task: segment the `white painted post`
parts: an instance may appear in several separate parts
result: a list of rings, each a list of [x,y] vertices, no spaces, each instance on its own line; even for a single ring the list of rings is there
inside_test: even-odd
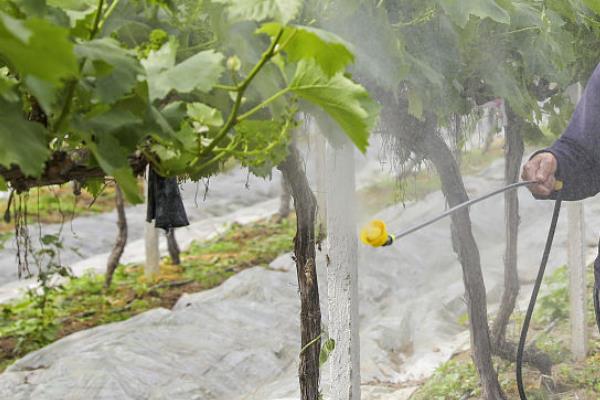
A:
[[[159,265],[159,241],[158,230],[154,226],[154,222],[146,222],[145,231],[145,255],[146,261],[144,270],[145,276],[148,280],[152,280],[158,275],[160,266]]]
[[[160,256],[159,253],[159,238],[158,231],[154,225],[154,221],[145,223],[145,260],[144,273],[147,280],[152,280],[158,275],[160,266],[159,265]],[[146,193],[146,202],[147,204],[148,183],[146,180],[145,195]],[[146,176],[149,177],[149,169],[146,169]]]
[[[312,137],[314,142],[314,149],[313,149],[315,161],[316,177],[316,195],[318,207],[318,221],[320,230],[326,228],[327,215],[326,198],[326,151],[326,141],[322,134],[315,132]]]
[[[329,320],[329,335],[337,343],[330,357],[331,400],[360,400],[360,350],[358,304],[357,231],[355,217],[355,184],[354,151],[353,146],[346,140],[345,146],[336,149],[327,145],[327,172],[326,177],[327,197],[327,224],[329,264],[327,270]]]
[[[568,257],[569,279],[570,314],[571,330],[571,351],[575,361],[580,362],[585,360],[587,352],[587,334],[586,311],[586,274],[585,251],[584,245],[585,239],[584,207],[583,202],[569,202],[567,206],[568,220]],[[578,83],[573,101],[576,102],[581,98],[581,86]]]

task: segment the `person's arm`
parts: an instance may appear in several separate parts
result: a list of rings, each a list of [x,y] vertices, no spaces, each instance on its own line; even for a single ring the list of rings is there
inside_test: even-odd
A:
[[[555,198],[555,193],[549,193],[555,179],[563,181],[562,198],[566,200],[578,200],[595,195],[600,191],[600,63],[592,75],[578,104],[567,128],[561,137],[550,147],[535,154],[524,167],[522,177],[527,180],[537,180],[541,183],[531,188],[533,194],[540,198]],[[553,166],[551,157],[556,160]]]

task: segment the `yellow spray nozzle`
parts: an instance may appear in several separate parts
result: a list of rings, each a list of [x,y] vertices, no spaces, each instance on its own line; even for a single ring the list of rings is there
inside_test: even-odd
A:
[[[360,232],[360,239],[364,244],[369,245],[373,247],[380,247],[389,245],[394,241],[393,236],[388,233],[386,225],[383,220],[373,220],[366,225]]]

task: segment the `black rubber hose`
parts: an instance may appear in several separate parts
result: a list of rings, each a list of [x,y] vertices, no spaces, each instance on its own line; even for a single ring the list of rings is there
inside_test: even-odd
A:
[[[530,323],[537,298],[541,285],[552,246],[553,241],[562,203],[561,197],[561,193],[559,190],[555,203],[552,219],[539,270],[536,279],[528,308],[522,328],[517,354],[516,367],[516,376],[518,389],[521,400],[528,400],[524,388],[522,374],[523,355]]]

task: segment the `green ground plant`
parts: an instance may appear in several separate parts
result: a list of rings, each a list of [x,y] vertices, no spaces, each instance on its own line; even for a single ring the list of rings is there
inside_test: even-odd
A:
[[[213,288],[241,270],[255,266],[266,266],[278,256],[292,250],[292,241],[295,231],[295,221],[291,218],[279,222],[266,220],[243,226],[234,224],[224,233],[213,240],[193,243],[187,251],[182,254],[182,264],[178,266],[172,265],[167,257],[162,261],[160,274],[154,282],[145,280],[142,265],[120,265],[115,272],[113,284],[108,290],[104,289],[104,276],[95,274],[87,274],[81,277],[74,277],[62,284],[51,288],[44,286],[28,292],[22,300],[0,306],[0,371],[5,368],[16,359],[74,332],[107,323],[119,321],[156,307],[172,307],[183,292],[191,293]]]

